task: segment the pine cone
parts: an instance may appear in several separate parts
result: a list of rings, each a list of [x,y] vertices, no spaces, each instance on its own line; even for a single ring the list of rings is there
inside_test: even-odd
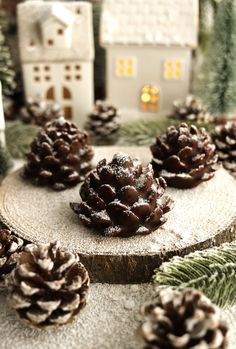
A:
[[[47,122],[59,117],[63,115],[62,109],[58,103],[52,101],[52,102],[47,101],[39,97],[38,97],[34,99],[33,98],[29,98],[27,99],[25,107],[21,108],[20,115],[21,118],[23,122],[35,124],[39,126],[44,126]]]
[[[190,95],[188,96],[187,96],[185,101],[179,101],[181,100],[174,101],[173,106],[173,111],[171,115],[169,117],[173,119],[181,120],[186,121],[195,121],[201,123],[205,123],[212,122],[214,121],[214,117],[208,113],[201,103],[198,99],[191,95]]]
[[[162,176],[166,181],[169,186],[180,188],[191,188],[196,186],[202,182],[211,179],[214,175],[215,168],[214,167],[217,161],[217,156],[215,152],[215,147],[211,142],[210,136],[208,134],[203,128],[198,129],[194,126],[189,126],[183,123],[179,127],[169,126],[165,135],[156,138],[156,142],[151,147],[153,158],[152,163],[156,176]]]
[[[120,130],[119,116],[117,110],[114,106],[110,105],[105,102],[98,100],[95,105],[95,109],[93,113],[88,116],[89,119],[85,126],[86,131],[88,132],[94,144],[101,145],[111,145],[116,143],[119,137],[119,128]]]
[[[15,236],[10,230],[6,229],[0,229],[0,288],[4,288],[4,281],[6,277],[14,268],[16,264],[16,258],[18,254],[21,250],[23,245],[23,240]]]
[[[187,289],[181,292],[165,289],[160,292],[157,299],[154,303],[144,306],[143,311],[146,321],[142,326],[142,334],[147,344],[144,349],[175,349],[179,348],[190,349],[225,349],[227,346],[227,327],[220,319],[218,308],[211,303],[209,299],[205,297],[202,293],[196,290]]]
[[[67,121],[62,117],[46,124],[44,128],[40,131],[34,140],[31,145],[31,151],[27,154],[28,162],[24,169],[23,177],[31,179],[37,184],[51,186],[56,190],[62,190],[75,185],[79,182],[83,180],[85,175],[91,170],[91,160],[93,156],[93,150],[89,143],[89,139],[87,134],[79,130],[75,124]]]
[[[236,121],[234,122],[229,122],[224,125],[218,126],[216,127],[214,132],[212,134],[212,139],[216,146],[216,148],[218,155],[219,160],[222,162],[224,167],[236,178]]]
[[[88,175],[80,190],[80,194],[83,201],[82,203],[71,203],[71,207],[79,217],[83,224],[89,227],[93,227],[106,236],[128,236],[138,234],[148,234],[155,230],[167,220],[162,216],[170,210],[171,199],[163,195],[166,189],[166,183],[163,178],[155,179],[151,165],[145,168],[143,168],[139,160],[136,159],[132,160],[127,154],[119,153],[114,156],[112,161],[107,164],[105,159],[99,162],[96,169]]]
[[[53,243],[38,246],[32,245],[27,245],[25,249],[21,254],[16,268],[8,279],[8,284],[10,292],[11,303],[21,318],[32,325],[41,327],[52,326],[59,326],[70,322],[86,304],[87,300],[89,284],[89,278],[88,273],[84,266],[79,261],[78,255],[61,250],[58,243]]]

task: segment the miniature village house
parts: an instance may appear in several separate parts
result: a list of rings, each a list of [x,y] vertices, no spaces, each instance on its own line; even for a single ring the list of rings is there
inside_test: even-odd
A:
[[[189,92],[191,76],[192,50],[197,47],[198,24],[198,0],[128,0],[104,0],[102,15],[100,36],[102,45],[106,48],[107,56],[107,98],[123,110],[132,111],[135,116],[141,111],[141,115],[158,114],[164,114],[170,111],[174,99],[184,99]]]
[[[61,104],[66,118],[75,120],[78,124],[82,125],[86,116],[92,110],[94,101],[93,74],[94,47],[93,40],[92,15],[92,9],[91,4],[84,2],[53,2],[35,1],[27,1],[18,5],[18,16],[20,47],[20,51],[22,64],[24,83],[26,97],[35,97],[39,95],[47,100],[54,100]]]

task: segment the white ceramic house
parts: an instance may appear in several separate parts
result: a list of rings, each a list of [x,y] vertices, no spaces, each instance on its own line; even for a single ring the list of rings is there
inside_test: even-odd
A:
[[[25,93],[26,97],[34,97],[39,95],[48,100],[56,100],[61,104],[64,110],[65,117],[69,119],[73,118],[79,125],[82,125],[86,116],[93,109],[94,99],[93,72],[94,49],[92,19],[92,8],[90,3],[86,2],[45,2],[40,0],[24,1],[18,5],[18,18],[20,51],[23,73]]]
[[[186,97],[190,88],[192,64],[192,51],[197,47],[198,25],[198,0],[114,0],[104,0],[101,22],[100,39],[107,52],[107,99],[122,109],[130,112],[129,114],[135,116],[139,115],[143,116],[160,114],[164,114],[170,111],[173,100]]]

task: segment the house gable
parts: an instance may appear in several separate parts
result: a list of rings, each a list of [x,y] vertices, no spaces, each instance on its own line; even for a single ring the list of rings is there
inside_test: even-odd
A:
[[[54,62],[64,60],[75,60],[92,61],[94,57],[93,26],[92,25],[92,8],[91,4],[83,1],[79,2],[72,1],[72,2],[65,1],[61,2],[47,2],[39,0],[34,2],[33,0],[20,3],[17,8],[18,14],[19,37],[21,60],[24,62],[43,62],[50,61]]]

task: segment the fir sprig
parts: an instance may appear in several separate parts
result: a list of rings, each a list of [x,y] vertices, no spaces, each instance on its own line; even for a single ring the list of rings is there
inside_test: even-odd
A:
[[[179,125],[181,122],[185,122],[188,124],[195,124],[195,122],[187,121],[182,121],[171,119],[167,118],[161,118],[146,120],[139,120],[122,124],[120,132],[120,138],[119,145],[148,145],[152,144],[157,136],[159,136],[165,132],[168,126],[174,125],[175,126]],[[213,128],[213,124],[205,124],[197,123],[197,127],[205,127],[209,132]]]
[[[206,250],[194,252],[184,257],[175,256],[168,262],[163,263],[160,268],[156,269],[153,279],[154,283],[159,287],[172,287],[178,289],[183,289],[187,287],[191,287],[201,290],[215,303],[222,307],[229,306],[236,303],[236,242],[224,244],[220,247],[211,248]]]

